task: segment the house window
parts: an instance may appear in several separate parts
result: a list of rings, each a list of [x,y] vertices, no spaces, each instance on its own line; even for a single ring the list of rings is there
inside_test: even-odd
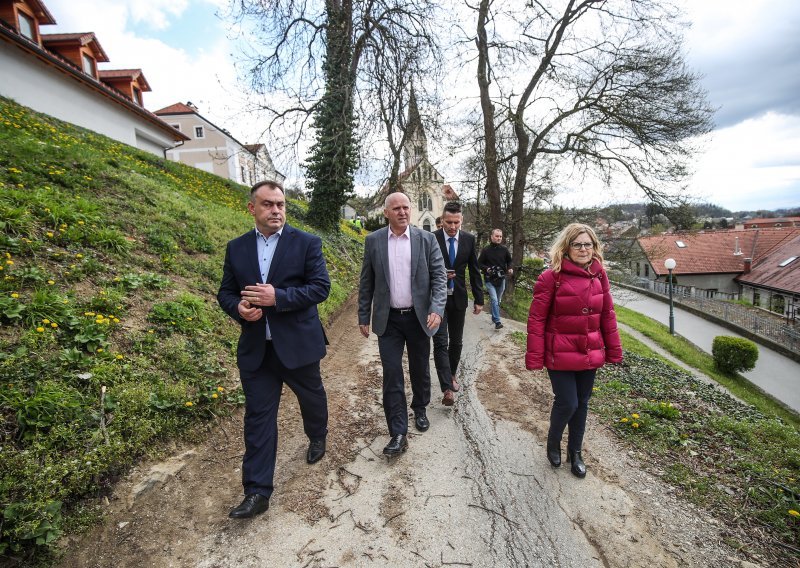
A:
[[[181,131],[181,129],[180,124],[174,123],[176,124],[170,124],[170,126],[179,131]]]
[[[423,225],[423,229],[426,231],[431,232],[432,228],[429,219],[426,219]]]
[[[95,68],[96,70],[94,59],[87,54],[82,52],[82,57],[83,71],[90,76],[95,77],[96,75]]]
[[[636,267],[636,275],[638,276],[642,275],[640,273],[641,267],[640,263],[637,262]]]
[[[140,89],[135,86],[133,88],[134,103],[135,102],[140,105],[138,106],[143,106],[142,103],[142,97]]]
[[[785,298],[781,295],[776,295],[772,297],[771,306],[770,310],[775,313],[783,314],[785,310]]]
[[[753,294],[753,298],[752,302],[754,306],[760,306],[760,294],[758,291],[754,291]]]
[[[197,126],[194,128],[195,134],[195,138],[204,138],[204,127],[202,126]]]
[[[675,241],[675,242],[679,249],[680,248],[686,248],[687,245],[682,241]]]
[[[18,16],[19,26],[19,30],[20,34],[27,38],[31,40],[36,41],[35,32],[35,25],[34,21],[31,17],[19,11]]]
[[[645,264],[644,267],[644,269],[645,277],[649,277],[649,264]]]

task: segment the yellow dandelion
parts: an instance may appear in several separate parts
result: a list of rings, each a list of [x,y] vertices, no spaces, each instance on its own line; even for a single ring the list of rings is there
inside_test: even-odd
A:
[[[42,323],[45,324],[49,324],[50,322],[50,320],[46,318],[42,320]]]
[[[19,294],[17,293],[12,293],[10,296],[15,299],[19,298]]]
[[[77,253],[75,256],[80,259],[81,258],[83,258],[83,254],[81,253]]]
[[[620,419],[620,422],[626,423],[630,420],[626,417],[624,417]]]
[[[216,399],[218,398],[218,394],[217,393],[213,393],[211,396],[212,399]]]
[[[105,350],[102,348],[97,348],[96,352],[101,353]]]
[[[153,334],[154,332],[154,330],[150,329],[148,329],[147,332],[149,334]]]
[[[79,220],[78,223],[78,225],[83,225],[85,224],[83,220]]]
[[[224,387],[220,386],[218,386],[217,389],[218,392],[224,392]]]
[[[118,360],[121,360],[125,357],[121,354],[117,354],[115,358]]]
[[[46,235],[48,238],[52,238],[54,235],[54,233],[52,232],[47,232]]]
[[[639,428],[639,424],[638,422],[634,422],[631,424],[632,428]]]
[[[120,321],[117,317],[113,318],[113,322],[116,323],[120,323]]]
[[[9,265],[13,265],[14,263],[14,261],[12,260],[6,260],[6,264]]]
[[[46,282],[50,285],[54,285],[55,283],[55,281],[51,279]]]
[[[798,510],[791,509],[789,511],[788,509],[788,514],[794,517],[800,517],[800,512],[796,511]]]
[[[39,326],[39,327],[36,328],[36,331],[40,333],[45,331],[44,327]]]
[[[193,406],[193,402],[189,401],[188,400],[185,404],[186,407],[191,407]]]
[[[53,322],[50,324],[52,329],[58,328],[58,324],[54,322]]]
[[[637,419],[641,418],[640,417],[638,413],[633,413],[631,414],[632,418]]]

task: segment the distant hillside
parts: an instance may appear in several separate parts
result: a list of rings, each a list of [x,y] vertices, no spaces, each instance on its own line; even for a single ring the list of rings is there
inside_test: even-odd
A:
[[[87,508],[74,509],[79,497],[106,492],[109,478],[122,472],[140,455],[157,451],[162,442],[242,403],[233,353],[238,329],[218,307],[214,298],[220,278],[225,242],[252,227],[252,218],[246,214],[247,189],[202,171],[162,159],[88,131],[77,128],[0,98],[0,427],[0,555],[22,556],[56,539],[65,523],[85,522]],[[337,308],[355,287],[362,240],[345,227],[341,235],[324,235],[324,248],[333,282],[332,295],[322,308],[324,318]],[[289,202],[289,223],[303,228],[304,204]]]

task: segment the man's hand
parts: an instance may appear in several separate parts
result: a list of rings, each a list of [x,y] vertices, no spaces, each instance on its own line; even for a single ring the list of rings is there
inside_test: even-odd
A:
[[[473,310],[473,314],[476,315],[480,314],[482,310],[483,306],[481,305],[475,304]]]
[[[270,284],[259,284],[247,286],[241,293],[242,300],[246,300],[253,306],[267,307],[275,305],[275,288]]]
[[[369,337],[369,324],[365,324],[367,325],[359,325],[359,329],[362,335],[367,338]]]
[[[242,299],[237,306],[239,315],[246,321],[258,321],[262,316],[262,309],[252,306],[249,301]]]
[[[427,325],[428,329],[433,329],[439,326],[441,321],[441,316],[435,313],[429,313],[427,320]]]

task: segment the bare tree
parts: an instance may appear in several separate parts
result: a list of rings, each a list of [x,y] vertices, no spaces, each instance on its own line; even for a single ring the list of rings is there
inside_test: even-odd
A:
[[[566,158],[577,172],[596,172],[608,183],[621,174],[634,182],[653,202],[666,203],[687,174],[686,161],[692,151],[691,139],[710,130],[712,113],[697,77],[686,69],[681,49],[682,42],[677,10],[660,0],[529,0],[522,6],[494,0],[483,0],[474,8],[477,15],[477,76],[485,133],[486,192],[494,225],[502,221],[499,167],[508,161],[514,164],[515,175],[512,189],[511,228],[515,265],[521,262],[525,239],[523,220],[530,175],[548,157]],[[513,127],[516,144],[510,153],[500,153],[495,133],[507,122]]]
[[[338,211],[353,187],[354,164],[351,156],[359,139],[365,138],[376,122],[384,127],[384,135],[394,149],[396,141],[402,141],[402,107],[413,79],[431,71],[429,59],[438,49],[432,29],[435,4],[430,0],[333,0],[298,2],[291,0],[234,0],[233,16],[242,22],[254,22],[259,43],[251,51],[248,63],[250,82],[258,93],[278,95],[265,99],[263,108],[271,115],[270,124],[292,129],[297,143],[311,115],[317,138],[309,160],[312,189],[311,209],[315,209],[315,200],[324,195],[323,203],[317,205],[317,220],[328,210]]]

